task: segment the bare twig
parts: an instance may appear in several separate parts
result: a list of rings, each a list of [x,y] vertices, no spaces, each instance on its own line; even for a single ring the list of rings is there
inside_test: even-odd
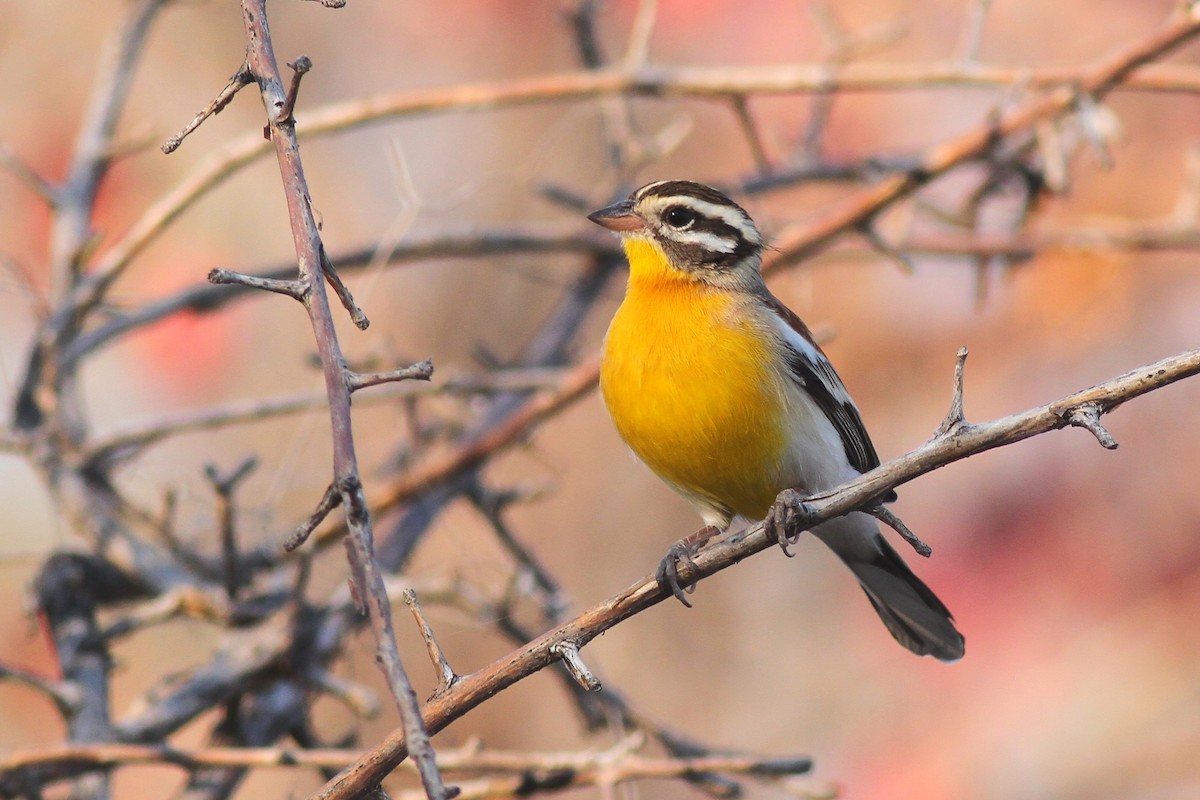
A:
[[[969,353],[966,347],[962,345],[957,352],[952,397],[950,406],[946,416],[936,430],[935,436],[945,435],[966,424],[964,413],[964,389],[965,363]]]
[[[82,264],[80,256],[91,236],[90,219],[97,191],[109,165],[111,140],[133,80],[134,69],[143,52],[143,45],[152,23],[167,0],[141,0],[129,9],[117,34],[106,50],[73,150],[73,160],[66,179],[56,192],[58,203],[51,236],[52,297],[63,297],[72,287]]]
[[[449,663],[432,630],[423,614],[415,591],[411,588],[406,588],[403,593],[403,598],[418,625],[430,659],[438,676],[439,686],[438,693],[448,690],[459,678]]]
[[[212,269],[208,275],[208,279],[211,284],[236,285],[272,292],[289,296],[298,301],[304,302],[309,290],[309,285],[303,280],[282,280],[271,278],[266,278],[243,274],[222,269]]]
[[[113,726],[113,737],[119,741],[165,741],[168,735],[210,709],[244,692],[246,686],[262,678],[285,663],[293,647],[292,637],[294,621],[286,609],[265,616],[254,625],[227,631],[220,645],[209,660],[181,676],[173,676],[168,689],[154,688],[145,693],[147,699],[137,713],[129,715]]]
[[[642,745],[641,737],[634,735],[620,738],[610,749],[550,752],[524,752],[483,749],[475,742],[459,749],[444,749],[438,753],[439,767],[447,772],[468,775],[486,773],[521,777],[528,774],[571,773],[573,786],[587,786],[599,781],[628,781],[653,778],[683,778],[690,772],[716,772],[769,778],[803,774],[811,770],[811,760],[801,757],[767,759],[737,755],[709,755],[687,758],[653,758],[637,755]],[[0,786],[11,785],[16,774],[24,770],[75,767],[102,769],[126,765],[149,764],[173,765],[188,770],[203,767],[279,768],[288,767],[338,769],[353,761],[359,752],[353,749],[276,747],[218,747],[188,748],[141,744],[101,743],[63,746],[9,753],[0,758]]]
[[[418,465],[401,476],[372,506],[377,513],[393,508],[435,485],[474,468],[488,458],[514,444],[538,423],[568,407],[595,388],[599,373],[599,358],[593,357],[570,369],[557,390],[527,399],[517,410],[484,434],[466,441],[451,451]],[[320,534],[321,541],[345,535],[345,528],[338,527]]]
[[[88,461],[114,462],[169,436],[259,421],[277,416],[323,410],[328,406],[327,394],[314,392],[239,402],[169,415],[149,422],[128,426],[96,440],[89,449]],[[511,392],[527,393],[559,390],[571,377],[567,369],[504,369],[480,375],[464,374],[450,378],[437,387],[422,383],[390,383],[355,400],[360,405],[384,403],[437,394],[448,396],[494,395]],[[17,452],[28,446],[15,438],[10,447]],[[0,450],[6,445],[0,438]]]
[[[648,68],[634,72],[612,69],[413,90],[313,108],[306,111],[305,136],[325,135],[385,119],[459,111],[478,111],[557,100],[582,100],[616,93],[655,98],[697,98],[724,101],[735,95],[812,93],[828,91],[861,92],[1003,87],[1020,84],[1035,90],[1077,85],[1081,76],[1079,70],[1052,68],[1031,71],[982,65],[965,68],[958,64],[876,64],[846,65],[831,79],[825,65],[796,65],[744,68]],[[99,260],[94,275],[80,287],[81,299],[101,293],[157,237],[187,209],[222,182],[270,151],[270,145],[254,135],[237,139],[202,163],[189,177],[145,210],[142,216]],[[1140,91],[1200,94],[1200,70],[1189,66],[1157,65],[1124,77],[1115,88]]]
[[[922,540],[905,524],[901,518],[885,506],[880,504],[876,504],[866,509],[869,513],[892,528],[921,556],[928,557],[933,553],[929,545]]]
[[[356,303],[352,295],[328,257],[322,244],[320,248],[320,265],[322,273],[329,284],[334,290],[344,308],[350,315],[352,321],[358,329],[363,330],[367,329],[370,323],[364,312]]]
[[[771,161],[766,149],[760,129],[749,108],[748,99],[745,95],[736,95],[731,101],[734,112],[750,147],[756,170],[760,174],[769,174],[773,171]]]
[[[398,382],[410,380],[426,381],[430,380],[433,374],[433,365],[431,359],[426,359],[413,365],[388,372],[372,373],[362,373],[352,372],[347,374],[347,382],[351,392],[367,387],[378,385],[383,383]]]
[[[0,142],[0,167],[4,168],[14,176],[48,206],[53,207],[59,203],[59,190],[54,184],[39,174],[15,154],[4,144]]]
[[[52,700],[64,716],[72,715],[83,699],[81,688],[68,682],[48,679],[25,670],[0,663],[0,681],[9,681],[27,686]]]
[[[474,504],[487,519],[501,544],[517,562],[518,573],[527,573],[544,596],[543,604],[547,618],[554,624],[561,622],[567,601],[561,587],[530,549],[520,542],[503,517],[506,504],[516,498],[492,491],[477,483],[467,491]]]
[[[224,624],[228,624],[233,617],[231,605],[227,594],[192,586],[180,586],[160,593],[151,601],[140,604],[126,613],[102,631],[105,639],[112,640],[132,634],[138,630],[177,618],[189,618]]]
[[[228,597],[232,600],[236,599],[241,577],[236,539],[235,514],[233,494],[239,484],[248,477],[258,464],[258,459],[252,456],[247,458],[228,475],[221,475],[215,466],[210,464],[205,467],[205,474],[217,494],[219,503],[219,523],[221,535],[225,587]]]
[[[336,334],[327,297],[323,289],[322,277],[327,262],[301,164],[294,124],[279,113],[286,106],[267,21],[265,0],[243,0],[242,7],[248,46],[248,63],[259,84],[271,134],[282,175],[295,248],[301,273],[310,290],[305,302],[321,359],[329,401],[333,437],[334,485],[340,495],[349,531],[346,543],[354,586],[363,607],[367,610],[376,642],[378,662],[387,679],[407,734],[412,744],[412,752],[429,800],[445,800],[450,796],[437,769],[434,752],[418,710],[417,699],[400,658],[392,626],[390,605],[373,549],[372,524],[359,476],[350,418],[350,389],[344,378],[344,360]]]
[[[621,61],[622,65],[629,69],[634,69],[644,66],[648,60],[650,43],[657,19],[658,4],[657,0],[640,0],[628,40],[625,53]],[[602,63],[597,63],[592,66],[601,67]]]
[[[904,273],[910,275],[915,272],[915,266],[911,258],[904,252],[891,245],[877,229],[873,220],[869,220],[860,227],[865,238],[873,249],[892,260]]]
[[[1200,350],[1194,350],[1139,368],[1090,389],[1084,390],[1043,406],[986,423],[961,426],[946,434],[938,435],[911,452],[809,501],[813,525],[852,511],[904,483],[933,470],[975,454],[1067,426],[1065,416],[1070,409],[1090,403],[1104,414],[1136,397],[1200,373]],[[558,660],[554,647],[571,641],[579,648],[620,622],[668,598],[653,574],[647,576],[623,591],[476,672],[462,676],[452,689],[428,702],[422,711],[428,729],[435,733],[493,695]],[[408,755],[403,732],[399,729],[327,784],[311,800],[348,800],[379,781]],[[698,553],[692,565],[680,564],[680,580],[690,583],[728,567],[776,543],[760,522],[739,536],[718,540]]]
[[[313,65],[310,58],[302,55],[292,62],[288,62],[287,66],[293,70],[293,74],[283,106],[278,110],[278,124],[294,124],[294,110],[302,77],[311,70]]]
[[[597,691],[602,687],[600,682],[582,660],[579,651],[579,647],[574,643],[568,640],[563,640],[555,643],[551,648],[552,654],[561,660],[571,675],[579,685],[588,691]]]
[[[1114,450],[1118,448],[1118,444],[1100,421],[1101,410],[1098,406],[1091,404],[1084,404],[1070,409],[1065,416],[1066,421],[1074,426],[1081,427],[1091,432],[1105,449]]]
[[[824,137],[839,90],[835,77],[855,60],[869,51],[898,39],[902,31],[897,25],[885,22],[872,31],[851,33],[830,5],[825,2],[816,2],[811,7],[811,17],[829,43],[831,52],[823,64],[825,86],[814,93],[806,126],[801,141],[800,162],[810,164],[819,161]]]
[[[568,230],[500,230],[445,233],[424,237],[414,237],[389,250],[387,264],[401,264],[436,258],[483,258],[510,253],[520,253],[524,255],[572,253],[614,254],[618,251],[610,239],[572,228]],[[69,344],[63,357],[69,364],[121,334],[158,320],[183,309],[204,312],[220,309],[235,298],[245,297],[252,287],[232,283],[221,287],[206,284],[192,287],[127,314],[120,314],[83,333]],[[335,257],[340,270],[364,268],[377,261],[378,247],[372,246],[357,249]],[[253,277],[283,281],[296,273],[295,261],[258,271]]]
[[[378,697],[374,691],[360,684],[342,678],[327,670],[305,672],[304,676],[306,680],[333,698],[339,701],[352,711],[365,719],[373,719],[379,715],[381,705]]]
[[[777,243],[778,249],[766,263],[767,268],[776,269],[803,260],[826,248],[847,231],[860,230],[882,211],[936,177],[961,164],[990,152],[997,144],[1015,132],[1031,129],[1044,120],[1072,111],[1082,94],[1100,98],[1129,79],[1134,72],[1150,61],[1163,56],[1200,33],[1200,14],[1180,17],[1152,35],[1082,73],[1077,87],[1063,87],[1031,100],[991,121],[928,151],[919,168],[904,174],[891,176],[854,197],[786,242]]]
[[[206,107],[199,112],[184,128],[167,140],[161,147],[163,154],[171,154],[179,148],[186,137],[198,128],[206,119],[219,113],[231,102],[235,94],[242,88],[255,82],[246,61],[239,68],[231,77],[227,84]]]

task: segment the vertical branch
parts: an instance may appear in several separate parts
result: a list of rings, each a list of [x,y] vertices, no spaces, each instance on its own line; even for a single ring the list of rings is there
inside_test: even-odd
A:
[[[245,460],[227,476],[222,476],[213,464],[205,466],[205,474],[217,495],[225,589],[229,600],[236,600],[241,581],[241,569],[236,537],[234,493],[239,484],[246,479],[257,466],[258,460],[254,457],[250,457]]]
[[[304,303],[314,332],[329,401],[333,444],[334,482],[342,498],[349,530],[346,543],[357,595],[369,616],[377,647],[377,657],[395,699],[409,746],[429,800],[444,800],[447,796],[421,716],[416,696],[399,657],[386,590],[374,555],[371,522],[359,475],[350,417],[350,387],[346,378],[345,361],[337,339],[323,277],[321,257],[323,248],[302,166],[293,117],[287,103],[266,19],[266,0],[243,0],[242,9],[248,43],[248,64],[260,88],[268,121],[268,129],[280,167],[304,293]]]
[[[34,590],[41,619],[55,648],[64,683],[77,689],[74,702],[65,714],[68,740],[73,743],[105,742],[114,739],[109,711],[112,659],[96,615],[97,608],[101,603],[125,600],[138,595],[141,587],[109,563],[97,557],[84,554],[63,553],[51,557],[42,568],[35,582]],[[72,796],[102,799],[109,797],[110,785],[107,773],[98,772],[81,777],[76,782]]]
[[[80,128],[69,173],[58,193],[59,205],[51,231],[51,297],[64,297],[72,286],[81,266],[79,256],[91,235],[90,225],[96,194],[109,165],[112,137],[131,84],[135,65],[142,52],[146,35],[156,14],[168,0],[140,0],[127,15],[122,28],[107,53]]]
[[[992,0],[974,0],[970,10],[960,48],[959,58],[965,63],[970,64],[977,61],[980,47],[982,42],[985,24]]]
[[[597,254],[579,278],[569,286],[534,337],[513,362],[518,365],[536,367],[562,364],[567,357],[567,349],[614,271],[618,269],[622,261],[609,254]],[[474,471],[430,489],[409,505],[381,544],[380,559],[386,569],[397,570],[401,568],[440,511],[452,500],[475,485]],[[588,69],[599,69],[605,66],[605,58],[597,35],[595,19],[597,0],[580,0],[566,15],[580,59]],[[533,394],[529,391],[511,391],[498,394],[481,416],[478,423],[465,432],[460,442],[467,446],[482,439],[520,410]],[[622,105],[605,107],[604,121],[607,140],[611,140],[627,127],[610,115],[615,113],[619,119],[629,111],[627,97],[613,101]],[[629,165],[623,159],[624,148],[611,143],[608,151],[614,165],[622,176]],[[651,13],[655,7],[644,5],[639,14]],[[648,22],[638,28],[647,29]]]
[[[18,428],[32,429],[44,422],[46,397],[52,395],[59,428],[77,437],[83,424],[74,382],[75,368],[62,362],[61,355],[83,324],[81,309],[69,299],[81,273],[92,232],[91,226],[97,192],[110,164],[114,131],[127,97],[151,22],[167,0],[141,0],[125,15],[122,27],[108,47],[79,130],[66,178],[54,191],[55,203],[49,242],[50,305],[54,309],[40,329],[29,354],[15,402],[14,415]]]

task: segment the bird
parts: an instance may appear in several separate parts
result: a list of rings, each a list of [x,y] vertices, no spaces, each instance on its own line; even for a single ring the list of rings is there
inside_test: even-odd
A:
[[[689,180],[664,180],[643,185],[627,198],[587,215],[590,220],[619,235],[630,267],[626,290],[604,338],[600,379],[602,397],[620,437],[647,466],[696,509],[705,526],[672,546],[656,572],[659,584],[689,606],[678,583],[678,562],[689,559],[710,539],[727,531],[737,516],[753,521],[768,517],[780,492],[791,489],[805,496],[828,490],[880,465],[879,458],[848,390],[804,323],[768,290],[760,273],[765,241],[749,214],[720,190]],[[815,526],[811,532],[847,564],[892,636],[909,651],[950,662],[964,656],[964,640],[947,608],[885,540],[873,515],[857,510]]]

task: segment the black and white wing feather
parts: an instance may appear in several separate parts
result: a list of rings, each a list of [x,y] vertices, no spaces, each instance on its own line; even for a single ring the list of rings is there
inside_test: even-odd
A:
[[[764,300],[781,321],[782,341],[786,351],[785,357],[792,377],[802,386],[828,419],[840,436],[848,462],[857,472],[864,473],[880,465],[880,461],[857,408],[841,380],[803,322],[789,309],[768,293]],[[896,499],[892,491],[885,499]]]

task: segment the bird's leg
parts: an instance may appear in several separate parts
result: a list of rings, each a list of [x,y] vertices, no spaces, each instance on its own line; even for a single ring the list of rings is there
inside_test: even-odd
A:
[[[794,489],[787,489],[779,494],[764,520],[764,527],[768,535],[773,537],[780,546],[785,555],[790,558],[794,555],[789,549],[790,545],[795,544],[801,534],[811,527],[810,521],[813,515],[812,510],[801,493]]]
[[[710,540],[724,532],[729,526],[707,525],[672,545],[656,569],[655,576],[661,590],[668,591],[685,606],[691,608],[691,603],[686,599],[685,592],[694,592],[696,584],[695,580],[683,586],[680,582],[678,570],[680,562],[686,563],[690,568],[694,568],[693,556]]]

